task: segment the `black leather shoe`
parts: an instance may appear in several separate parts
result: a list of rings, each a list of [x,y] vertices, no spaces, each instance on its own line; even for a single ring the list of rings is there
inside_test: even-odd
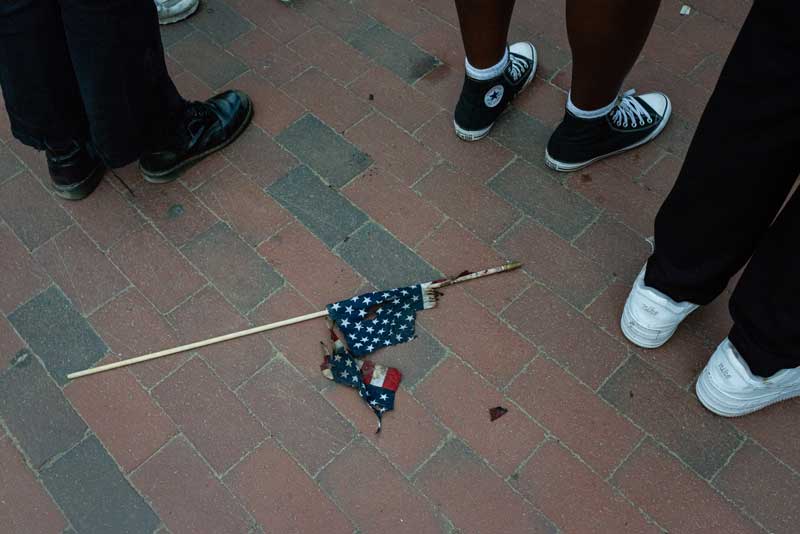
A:
[[[146,180],[155,183],[165,183],[175,179],[179,170],[228,145],[242,133],[252,119],[253,107],[248,95],[240,91],[230,90],[215,96],[204,102],[194,102],[190,103],[176,136],[167,147],[144,154],[139,161],[140,168]]]
[[[72,146],[65,149],[56,149],[46,148],[46,157],[49,173],[51,177],[53,187],[57,195],[67,200],[80,200],[92,193],[102,179],[104,167],[102,163],[92,152],[86,144],[72,141]]]

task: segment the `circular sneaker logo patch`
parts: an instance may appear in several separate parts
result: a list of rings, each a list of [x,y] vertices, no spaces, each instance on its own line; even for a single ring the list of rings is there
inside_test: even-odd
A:
[[[503,85],[498,84],[490,89],[486,94],[484,98],[485,105],[490,108],[496,107],[501,101],[504,94],[504,89]]]

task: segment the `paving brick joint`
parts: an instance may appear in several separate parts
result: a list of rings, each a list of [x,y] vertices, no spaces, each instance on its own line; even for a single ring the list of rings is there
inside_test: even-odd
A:
[[[654,214],[672,186],[700,116],[751,1],[698,0],[681,16],[682,1],[663,0],[651,35],[629,78],[639,90],[665,90],[673,100],[673,118],[656,142],[570,175],[557,175],[543,166],[543,149],[563,110],[572,74],[562,0],[518,1],[511,34],[534,42],[541,60],[537,78],[481,143],[462,143],[452,132],[452,112],[463,78],[463,52],[452,0],[295,0],[203,0],[195,17],[161,28],[168,66],[181,93],[196,100],[234,86],[249,92],[257,109],[252,124],[237,142],[185,172],[177,182],[161,186],[144,183],[134,165],[117,171],[135,189],[135,198],[108,175],[93,196],[77,204],[58,200],[48,189],[44,157],[12,139],[4,108],[0,116],[0,531],[27,533],[178,533],[559,532],[794,533],[800,518],[800,432],[797,399],[732,422],[714,417],[700,407],[691,388],[697,372],[730,325],[724,297],[697,314],[667,348],[647,352],[626,344],[617,326],[627,288],[647,256]],[[75,370],[321,309],[327,303],[372,289],[428,280],[509,260],[523,260],[523,270],[447,291],[437,308],[419,313],[416,340],[370,356],[405,373],[395,406],[376,435],[374,417],[353,392],[329,383],[319,373],[322,320],[71,382],[65,376]],[[488,410],[497,405],[509,411],[492,423]]]

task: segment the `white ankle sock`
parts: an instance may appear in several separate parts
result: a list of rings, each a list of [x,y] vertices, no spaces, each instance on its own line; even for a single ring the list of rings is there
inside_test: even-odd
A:
[[[506,47],[502,58],[496,65],[482,69],[477,68],[471,65],[466,57],[465,60],[466,74],[472,79],[480,81],[492,79],[502,74],[509,61],[509,52],[508,47]]]
[[[601,108],[593,110],[584,110],[577,107],[573,102],[571,98],[571,92],[566,105],[568,111],[578,118],[591,119],[602,117],[611,111],[616,104],[617,100],[616,98],[607,105]]]

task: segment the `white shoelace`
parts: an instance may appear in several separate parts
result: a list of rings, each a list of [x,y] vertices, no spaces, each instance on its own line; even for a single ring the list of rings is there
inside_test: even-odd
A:
[[[612,115],[612,120],[617,127],[628,128],[629,122],[631,127],[635,127],[637,125],[642,126],[653,123],[653,119],[649,112],[634,98],[635,90],[631,89],[623,93]]]
[[[528,64],[526,60],[514,54],[510,54],[510,74],[514,81],[518,81],[528,67]]]

